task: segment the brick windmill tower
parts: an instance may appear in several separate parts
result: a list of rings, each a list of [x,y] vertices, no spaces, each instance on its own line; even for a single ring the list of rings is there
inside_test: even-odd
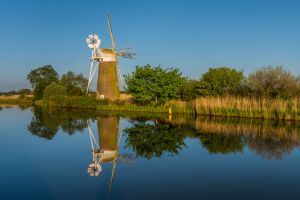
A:
[[[104,99],[115,100],[119,99],[120,95],[120,89],[122,86],[122,76],[120,72],[119,62],[118,61],[118,57],[133,59],[136,54],[134,53],[133,49],[129,48],[125,48],[116,50],[116,46],[109,15],[107,15],[107,19],[108,25],[112,46],[112,48],[101,48],[101,39],[95,34],[91,34],[87,37],[86,41],[90,49],[92,49],[92,53],[91,62],[87,92],[88,93],[90,89],[91,82],[97,70],[97,65],[98,67],[97,94],[97,98]]]

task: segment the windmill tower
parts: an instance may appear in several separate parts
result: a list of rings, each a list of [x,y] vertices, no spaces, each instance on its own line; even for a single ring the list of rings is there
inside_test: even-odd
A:
[[[101,43],[101,39],[95,34],[90,34],[86,40],[88,47],[92,49],[92,53],[91,62],[87,92],[87,94],[90,90],[91,81],[97,70],[97,66],[94,65],[98,63],[98,69],[97,92],[97,98],[104,99],[114,100],[119,99],[120,95],[120,89],[123,83],[118,60],[118,57],[120,57],[132,59],[136,55],[132,48],[127,48],[116,50],[116,46],[109,15],[107,15],[107,19],[108,25],[112,46],[112,48],[100,48]]]

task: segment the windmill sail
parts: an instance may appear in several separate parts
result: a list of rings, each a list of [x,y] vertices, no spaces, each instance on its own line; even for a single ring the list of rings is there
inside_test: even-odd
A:
[[[114,36],[113,33],[111,24],[110,20],[110,16],[108,13],[107,18],[109,28],[110,36],[112,44],[112,48],[115,52],[116,51],[115,42]]]

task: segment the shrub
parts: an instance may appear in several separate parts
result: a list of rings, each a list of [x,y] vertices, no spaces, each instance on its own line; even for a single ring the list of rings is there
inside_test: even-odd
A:
[[[180,92],[181,98],[184,100],[188,100],[195,99],[197,96],[197,88],[198,84],[199,84],[197,80],[186,80],[182,86]]]
[[[218,68],[210,68],[207,72],[203,74],[198,84],[197,89],[197,94],[200,96],[216,96],[233,95],[237,95],[240,87],[244,78],[243,71],[238,71],[235,69],[230,68],[226,67],[222,67]]]
[[[63,99],[66,95],[66,89],[65,87],[60,85],[57,83],[53,83],[46,87],[46,88],[44,92],[43,99],[47,101],[52,101],[58,103],[62,102]]]
[[[248,88],[250,96],[261,97],[268,97],[277,98],[275,97],[288,98],[298,96],[300,91],[300,81],[299,77],[294,76],[292,73],[284,69],[283,66],[278,66],[274,67],[272,66],[268,66],[260,69],[249,75],[246,81],[246,85]]]
[[[147,65],[142,67],[137,66],[135,71],[131,74],[125,75],[125,81],[128,87],[127,90],[132,94],[134,102],[141,104],[153,103],[158,104],[162,104],[173,98],[178,98],[180,89],[185,79],[182,76],[181,72],[177,69],[169,68],[165,69],[160,66],[155,67],[149,66],[151,65]]]

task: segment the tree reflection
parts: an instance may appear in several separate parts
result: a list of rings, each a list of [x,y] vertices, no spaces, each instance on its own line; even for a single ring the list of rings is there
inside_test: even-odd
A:
[[[165,153],[178,154],[184,145],[184,139],[188,137],[198,139],[203,147],[211,154],[219,154],[242,153],[246,146],[251,150],[264,159],[282,159],[296,148],[300,146],[300,134],[299,125],[289,122],[282,122],[257,120],[226,118],[199,118],[195,119],[180,117],[170,121],[160,119],[151,121],[143,119],[139,123],[133,122],[134,126],[125,130],[127,134],[126,147],[130,147],[137,155],[149,159],[153,157],[160,157]]]
[[[27,126],[28,129],[32,134],[37,136],[40,137],[51,140],[55,135],[58,129],[59,128],[54,128],[46,125],[45,120],[44,114],[42,109],[40,108],[34,108],[33,111],[34,117],[33,115],[31,123]]]
[[[38,107],[32,108],[33,115],[32,120],[27,127],[30,132],[34,135],[47,139],[51,140],[56,134],[59,129],[71,135],[78,132],[83,132],[87,125],[86,119],[93,118],[95,117],[95,113],[91,111],[73,110],[62,110],[50,109]]]
[[[218,154],[241,153],[246,147],[257,155],[265,159],[282,159],[296,148],[300,147],[300,127],[298,123],[257,120],[226,118],[209,118],[201,117],[196,119],[189,117],[175,117],[171,120],[166,118],[166,116],[159,116],[156,118],[153,116],[144,117],[139,115],[129,116],[125,118],[130,121],[133,126],[125,129],[126,136],[125,147],[131,149],[136,156],[150,159],[154,157],[160,157],[165,154],[175,155],[179,153],[185,145],[184,139],[189,138],[198,139],[204,149],[211,154]],[[97,116],[95,111],[89,110],[59,110],[34,107],[32,120],[28,127],[28,129],[32,134],[49,140],[53,138],[59,129],[71,135],[79,132],[83,132],[87,125],[87,119],[97,119],[99,138],[99,143],[101,147],[111,151],[116,147],[119,119],[119,115],[112,116],[111,114]]]
[[[145,122],[137,122],[133,127],[125,129],[125,133],[127,134],[126,144],[125,148],[132,148],[133,151],[135,151],[136,155],[142,157],[149,159],[153,157],[160,157],[164,154],[162,153],[178,154],[184,145],[184,140],[185,136],[181,128],[173,126],[169,124],[161,123],[156,122],[152,124]]]
[[[280,160],[284,158],[284,156],[288,155],[292,152],[294,148],[299,147],[299,140],[294,141],[288,138],[279,138],[273,137],[263,138],[258,137],[254,138],[249,138],[248,144],[249,148],[253,150],[256,154],[261,156],[263,159],[272,160],[270,159],[275,159]]]
[[[242,119],[226,118],[199,118],[192,124],[198,132],[198,137],[200,140],[203,147],[207,149],[211,153],[219,153],[224,154],[238,152],[242,152],[245,145],[246,146],[264,159],[283,159],[285,155],[289,154],[296,148],[300,146],[300,134],[299,127],[297,124],[289,122],[285,122],[257,120]]]
[[[214,154],[220,153],[221,154],[235,153],[239,152],[243,152],[244,144],[243,140],[241,136],[231,135],[225,135],[209,132],[205,133],[203,133],[199,134],[199,138],[203,147],[208,150],[209,153]]]

